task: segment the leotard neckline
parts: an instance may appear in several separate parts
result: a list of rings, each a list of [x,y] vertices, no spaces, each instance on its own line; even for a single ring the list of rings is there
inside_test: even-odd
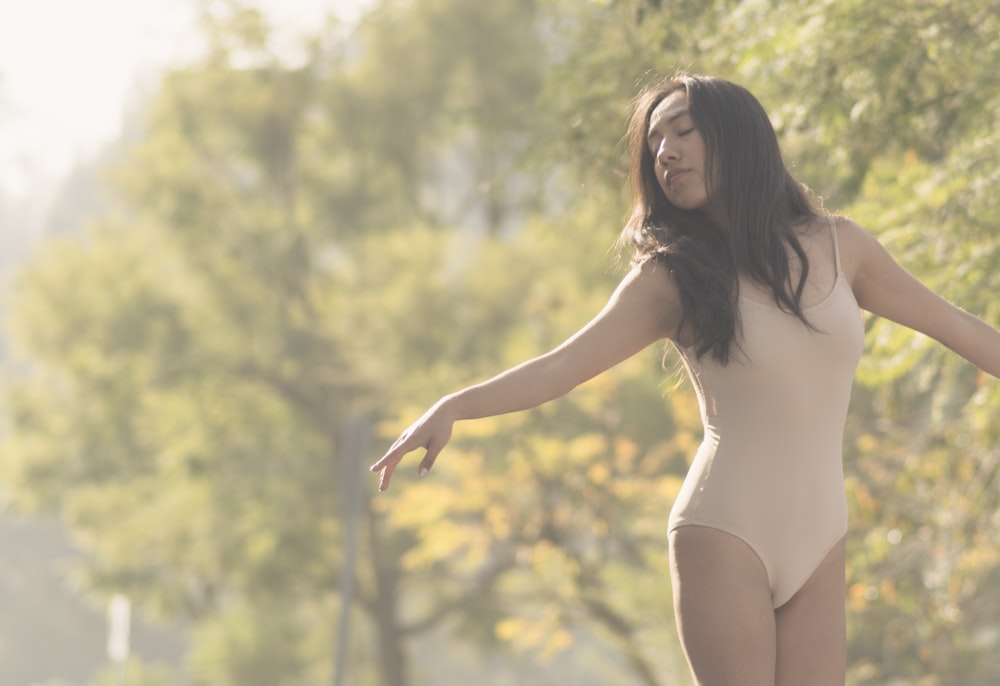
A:
[[[838,270],[833,284],[827,293],[817,302],[801,308],[803,313],[820,308],[832,300],[837,290],[842,284],[846,286],[846,280],[841,272]],[[764,302],[748,296],[741,292],[739,295],[740,300],[757,306],[774,309],[781,309],[773,300],[769,302]]]

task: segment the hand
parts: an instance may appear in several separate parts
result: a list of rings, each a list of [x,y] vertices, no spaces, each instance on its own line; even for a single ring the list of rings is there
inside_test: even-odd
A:
[[[418,467],[418,475],[422,477],[428,473],[441,450],[450,439],[455,418],[450,414],[444,401],[440,401],[400,435],[381,459],[370,467],[371,472],[380,472],[379,492],[386,491],[396,467],[405,455],[419,448],[424,448],[426,452]]]

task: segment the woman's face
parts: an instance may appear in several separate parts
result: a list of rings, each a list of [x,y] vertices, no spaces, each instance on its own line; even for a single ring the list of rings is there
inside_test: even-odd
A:
[[[651,114],[647,135],[647,143],[654,160],[654,171],[660,186],[669,201],[679,209],[708,211],[708,189],[705,174],[706,153],[703,139],[688,110],[688,99],[685,91],[679,90],[670,94],[655,107]]]

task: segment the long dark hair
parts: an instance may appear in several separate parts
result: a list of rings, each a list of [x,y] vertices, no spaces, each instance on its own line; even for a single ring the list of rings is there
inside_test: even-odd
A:
[[[792,226],[819,216],[804,187],[791,176],[783,161],[774,129],[761,103],[745,88],[718,78],[681,73],[645,89],[635,99],[627,135],[630,158],[630,182],[633,196],[631,213],[619,241],[633,247],[633,265],[654,258],[666,264],[678,285],[683,311],[681,330],[693,336],[696,355],[709,354],[722,363],[728,362],[739,331],[738,276],[742,275],[770,289],[777,305],[809,325],[800,303],[809,269],[809,262]],[[700,210],[681,210],[668,201],[655,176],[653,155],[646,144],[651,111],[670,94],[681,90],[687,93],[689,114],[704,140],[706,164],[705,176],[709,201],[722,224],[714,222]],[[786,243],[803,263],[800,277],[792,284]]]

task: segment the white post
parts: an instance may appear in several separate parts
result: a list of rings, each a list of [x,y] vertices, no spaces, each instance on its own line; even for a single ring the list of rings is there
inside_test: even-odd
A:
[[[125,685],[126,664],[130,649],[130,603],[127,597],[121,594],[115,594],[110,599],[108,604],[107,615],[108,632],[106,649],[108,658],[118,666],[121,684]]]

